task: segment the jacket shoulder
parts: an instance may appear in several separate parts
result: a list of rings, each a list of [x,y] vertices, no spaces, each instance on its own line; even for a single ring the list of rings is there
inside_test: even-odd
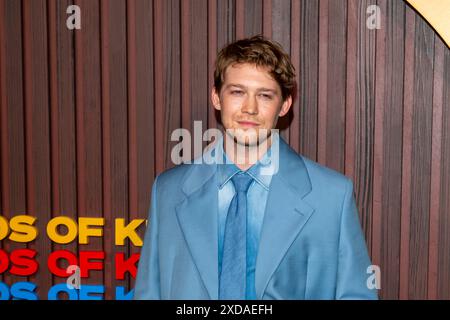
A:
[[[174,188],[174,186],[181,186],[181,182],[185,179],[184,178],[190,167],[190,165],[186,164],[181,164],[164,171],[157,176],[158,189],[163,190],[167,188],[167,187],[172,188]]]
[[[324,190],[332,191],[336,191],[340,190],[344,191],[353,185],[351,180],[343,174],[335,170],[318,163],[302,155],[300,156],[304,163],[309,175],[311,182],[313,188],[318,188]]]

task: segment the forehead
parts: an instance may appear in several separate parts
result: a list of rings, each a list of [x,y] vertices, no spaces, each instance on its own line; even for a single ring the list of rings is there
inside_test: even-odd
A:
[[[224,78],[224,83],[237,83],[245,85],[251,85],[262,84],[276,88],[278,87],[278,83],[276,81],[272,76],[270,72],[269,67],[262,66],[258,66],[254,64],[244,63],[237,64],[233,64],[227,67]]]

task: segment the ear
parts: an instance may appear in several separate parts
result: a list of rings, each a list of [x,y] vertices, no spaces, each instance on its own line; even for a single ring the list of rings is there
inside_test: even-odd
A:
[[[211,100],[213,105],[216,110],[221,110],[220,99],[219,93],[217,91],[215,87],[213,87],[211,93]]]
[[[289,95],[283,103],[281,109],[279,113],[279,117],[281,117],[287,114],[292,104],[292,97],[290,96]]]

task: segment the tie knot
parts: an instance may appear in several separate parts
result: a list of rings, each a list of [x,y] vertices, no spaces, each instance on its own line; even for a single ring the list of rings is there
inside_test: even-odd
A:
[[[235,187],[237,193],[242,192],[246,193],[253,179],[251,176],[246,173],[237,173],[239,174],[235,174],[231,179]]]

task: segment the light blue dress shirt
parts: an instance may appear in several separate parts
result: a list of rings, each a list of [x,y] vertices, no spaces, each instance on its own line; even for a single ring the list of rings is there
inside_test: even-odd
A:
[[[247,253],[246,258],[247,262],[246,277],[246,299],[251,300],[256,299],[255,282],[255,270],[261,230],[267,201],[272,174],[268,174],[267,168],[270,166],[270,157],[271,151],[275,143],[278,143],[278,139],[273,139],[272,145],[262,158],[248,169],[246,171],[254,180],[251,184],[247,193],[247,206],[248,210],[247,215]],[[234,184],[229,180],[237,173],[241,171],[227,156],[223,149],[223,141],[218,147],[220,148],[219,152],[224,154],[224,164],[218,164],[217,177],[219,190],[218,199],[219,211],[218,223],[219,265],[219,273],[221,272],[223,249],[223,240],[228,209],[235,194]],[[266,168],[266,170],[261,169]]]

